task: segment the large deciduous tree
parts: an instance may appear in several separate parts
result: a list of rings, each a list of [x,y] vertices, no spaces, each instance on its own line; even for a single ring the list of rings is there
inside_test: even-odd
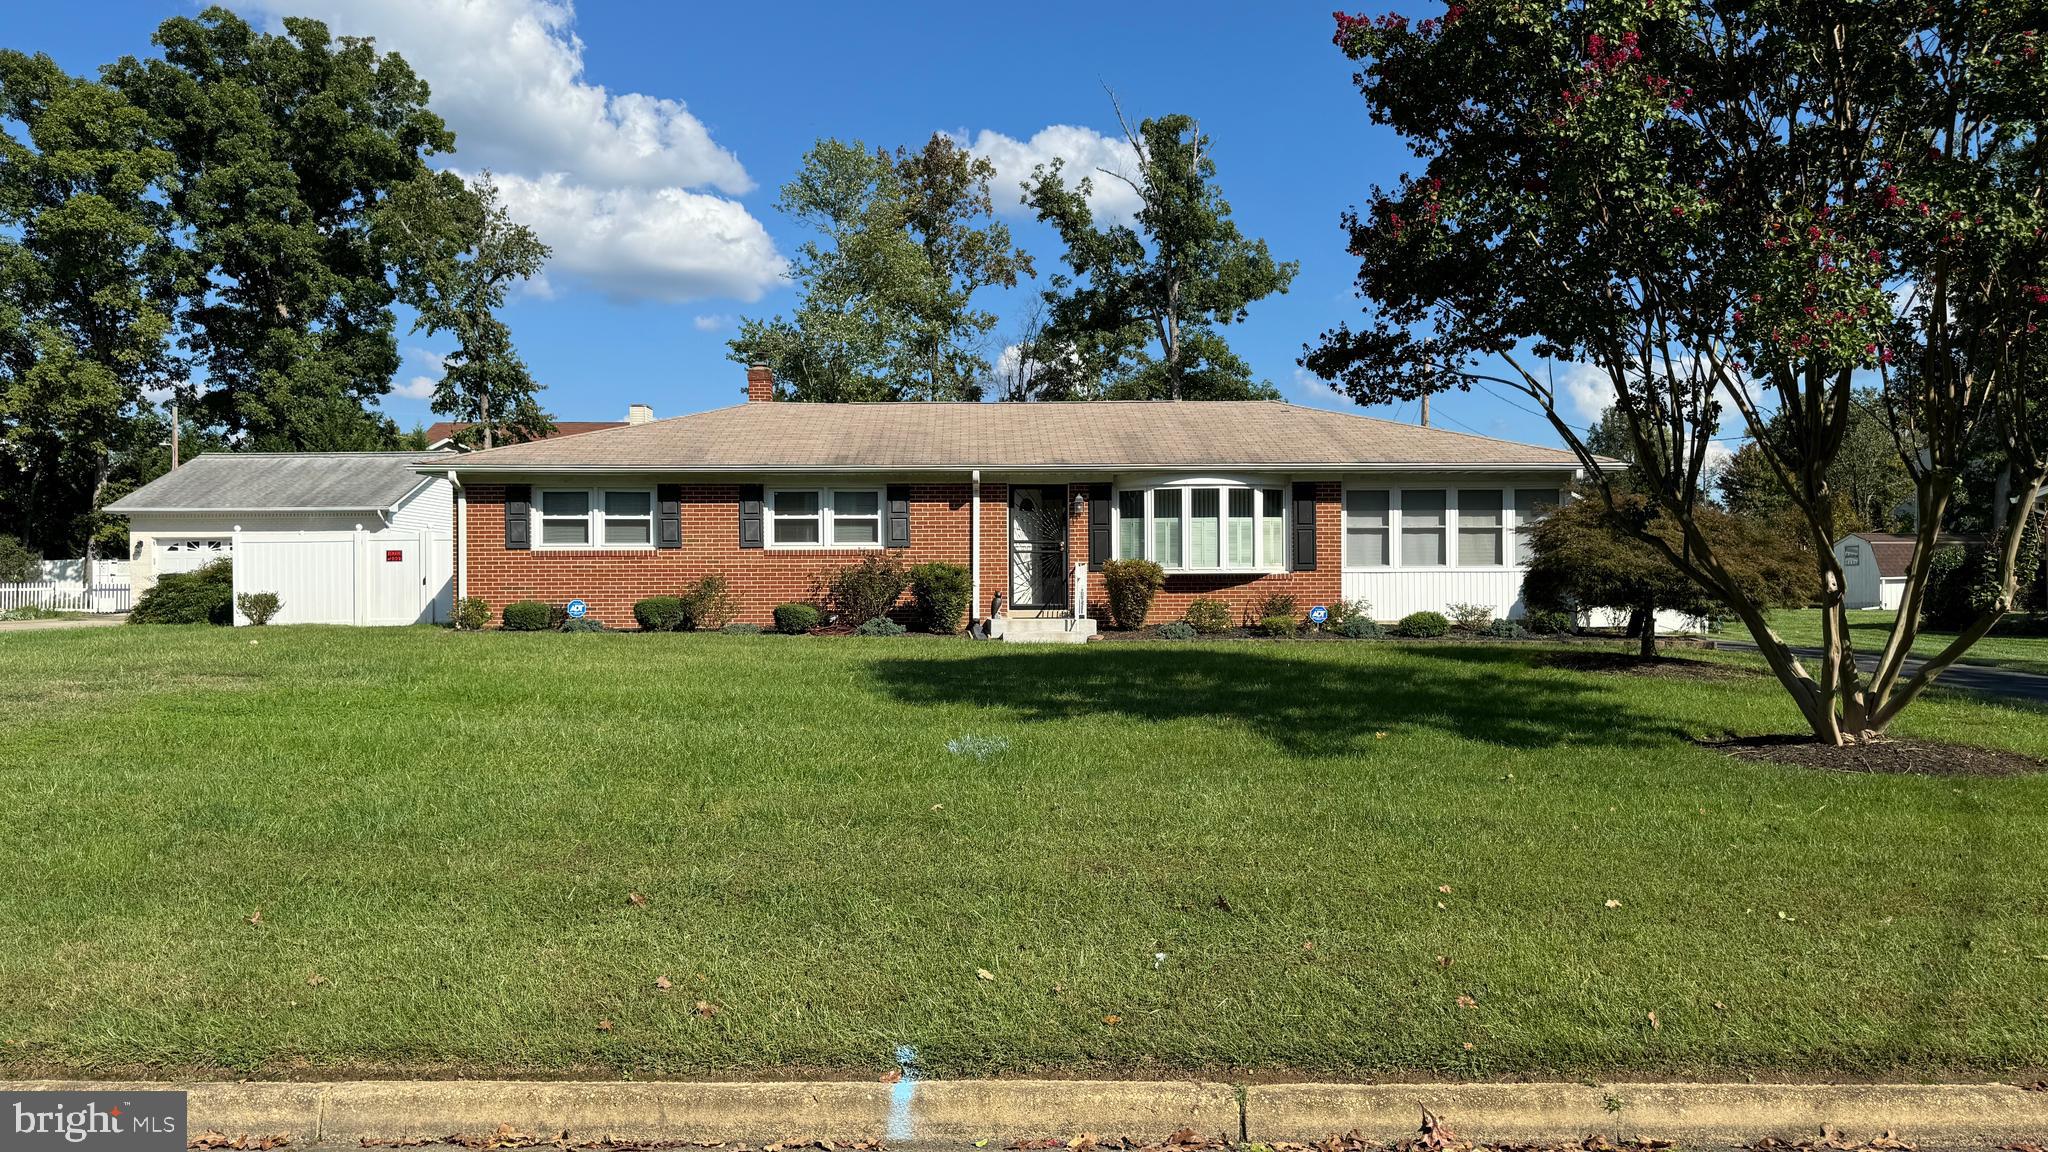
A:
[[[997,317],[973,305],[976,292],[992,286],[1010,287],[1033,272],[1031,258],[1013,245],[1008,227],[994,218],[989,186],[994,167],[937,133],[920,150],[870,151],[859,141],[820,140],[806,155],[798,174],[782,189],[777,208],[818,231],[800,247],[790,274],[803,296],[793,318],[745,319],[729,347],[734,361],[769,364],[786,396],[810,401],[978,399],[990,368],[984,348]]]
[[[450,172],[401,185],[380,209],[375,227],[399,258],[400,299],[416,311],[413,331],[454,336],[456,349],[442,359],[443,374],[431,399],[432,410],[470,423],[464,433],[486,449],[501,441],[540,438],[552,433],[553,423],[537,402],[538,385],[513,346],[510,329],[499,316],[511,286],[539,275],[551,251],[530,228],[513,220],[501,202],[488,171],[467,184]]]
[[[152,116],[160,141],[176,159],[167,201],[177,215],[186,259],[181,335],[203,369],[204,388],[198,398],[208,423],[222,426],[250,448],[290,450],[384,447],[394,439],[393,425],[365,407],[388,391],[399,362],[395,339],[393,260],[370,227],[378,207],[394,189],[426,176],[425,156],[453,148],[453,137],[427,106],[428,88],[396,54],[380,54],[367,39],[335,38],[317,21],[287,17],[282,35],[258,32],[225,8],[208,8],[199,17],[165,20],[155,35],[162,59],[124,58],[105,70],[106,79]]]
[[[182,375],[167,342],[176,295],[174,256],[163,195],[174,161],[155,141],[147,115],[105,84],[68,75],[46,56],[0,50],[0,117],[20,125],[20,136],[0,130],[0,531],[20,536],[46,556],[92,558],[110,477],[156,430],[148,393],[169,389]]]
[[[1177,114],[1142,120],[1134,129],[1118,111],[1136,166],[1135,173],[1101,171],[1069,184],[1062,159],[1039,166],[1025,186],[1025,201],[1062,239],[1067,272],[1054,275],[1045,296],[1050,311],[1036,351],[1030,391],[1038,399],[1216,399],[1277,398],[1271,383],[1254,380],[1249,364],[1231,350],[1220,328],[1247,318],[1249,305],[1288,288],[1299,265],[1274,261],[1265,241],[1245,238],[1218,186],[1211,142],[1192,117]],[[1141,204],[1131,224],[1098,222],[1090,201],[1097,177],[1124,182]]]
[[[1674,519],[1677,539],[1643,538],[1743,620],[1818,739],[1832,743],[1878,735],[2011,606],[2021,532],[2048,468],[2040,410],[2048,385],[2039,320],[2048,307],[2039,117],[2048,100],[2040,6],[2024,0],[1929,5],[1919,0],[1464,0],[1434,19],[1339,17],[1335,41],[1354,61],[1371,116],[1414,147],[1422,167],[1344,221],[1369,319],[1325,333],[1303,363],[1367,403],[1491,381],[1533,396],[1566,443],[1593,464],[1537,357],[1587,361],[1602,371],[1635,443],[1646,496]],[[1851,428],[1857,383],[1875,378],[1913,491],[1919,544],[1897,620],[1867,675],[1855,662],[1832,543],[1838,534],[1833,468]],[[1755,441],[1802,525],[1823,611],[1823,654],[1809,665],[1780,639],[1701,523],[1711,445],[1730,411]],[[1987,436],[2001,444],[2010,499],[1993,510],[1998,594],[1954,641],[1908,675],[1934,541],[1968,458]]]

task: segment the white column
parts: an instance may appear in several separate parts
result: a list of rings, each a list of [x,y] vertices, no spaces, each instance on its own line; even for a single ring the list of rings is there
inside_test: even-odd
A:
[[[353,586],[353,621],[358,627],[367,623],[368,590],[368,544],[366,530],[360,522],[354,526],[353,542],[354,575]]]
[[[231,594],[232,598],[230,607],[231,623],[238,627],[245,622],[240,614],[238,604],[239,597],[245,590],[242,582],[243,572],[243,530],[238,523],[232,526],[231,541]]]
[[[978,469],[971,473],[970,569],[971,575],[971,594],[970,625],[981,618],[980,614],[983,610],[980,564],[981,540],[981,475]]]

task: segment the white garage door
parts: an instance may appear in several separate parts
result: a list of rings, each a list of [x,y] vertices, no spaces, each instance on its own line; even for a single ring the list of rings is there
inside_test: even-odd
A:
[[[157,537],[155,541],[156,559],[155,569],[157,574],[191,572],[215,560],[233,556],[232,539],[227,537],[207,537],[175,538]]]

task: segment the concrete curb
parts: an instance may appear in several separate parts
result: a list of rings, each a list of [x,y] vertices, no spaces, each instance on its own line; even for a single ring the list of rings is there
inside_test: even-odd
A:
[[[236,1135],[290,1134],[300,1146],[490,1134],[503,1123],[536,1136],[567,1131],[578,1139],[756,1142],[796,1138],[961,1144],[1094,1134],[1159,1139],[1177,1131],[1262,1141],[1308,1141],[1354,1130],[1367,1139],[1391,1141],[1414,1134],[1425,1106],[1463,1139],[1494,1142],[1560,1142],[1599,1133],[1619,1140],[1650,1136],[1693,1146],[1741,1147],[1767,1136],[1807,1139],[1829,1126],[1856,1140],[1889,1131],[1904,1140],[1952,1147],[2048,1138],[2048,1094],[2001,1085],[1463,1084],[1293,1084],[1238,1087],[1217,1082],[967,1081],[752,1083],[479,1081],[284,1083],[33,1081],[0,1084],[3,1090],[183,1090],[190,1093],[190,1127]]]

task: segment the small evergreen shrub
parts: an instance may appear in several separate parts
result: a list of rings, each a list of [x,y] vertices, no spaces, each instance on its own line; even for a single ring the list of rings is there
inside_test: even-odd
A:
[[[275,616],[281,608],[281,600],[275,592],[249,592],[240,594],[236,598],[236,604],[244,618],[252,625],[259,626],[267,625]]]
[[[1294,595],[1281,593],[1268,596],[1262,603],[1258,615],[1261,620],[1270,617],[1278,616],[1299,617],[1301,613]]]
[[[858,562],[831,573],[825,581],[825,592],[828,600],[840,616],[843,623],[858,626],[887,612],[901,596],[908,582],[908,577],[899,560],[890,553],[872,553]]]
[[[956,634],[963,628],[971,594],[971,575],[963,565],[946,562],[929,562],[912,567],[909,574],[911,592],[921,626],[928,632],[944,635]]]
[[[190,572],[165,574],[137,602],[129,618],[130,623],[161,624],[231,624],[233,611],[233,571],[231,558],[221,558]]]
[[[724,634],[731,635],[760,635],[764,630],[760,624],[745,622],[731,622],[724,625],[719,631]]]
[[[1458,630],[1468,632],[1481,632],[1487,630],[1494,618],[1494,612],[1491,606],[1472,603],[1455,603],[1447,606],[1451,623]]]
[[[1523,625],[1531,633],[1541,635],[1553,635],[1570,633],[1574,627],[1574,619],[1568,611],[1554,610],[1530,611],[1524,618]]]
[[[1384,633],[1380,625],[1369,616],[1360,614],[1347,617],[1332,627],[1332,631],[1341,636],[1352,639],[1376,639],[1382,637]]]
[[[607,630],[604,624],[596,618],[585,616],[586,617],[566,618],[557,630],[567,633],[588,633],[603,632]]]
[[[453,615],[453,625],[457,630],[475,631],[482,630],[487,624],[491,615],[488,603],[481,597],[470,597],[456,602]]]
[[[1439,637],[1448,633],[1450,629],[1450,622],[1443,614],[1432,611],[1418,611],[1402,618],[1395,627],[1396,633],[1404,637],[1422,638]]]
[[[724,577],[714,574],[703,576],[679,598],[683,615],[680,627],[685,630],[717,630],[724,627],[736,613],[736,602]]]
[[[682,630],[686,619],[685,604],[681,597],[664,595],[645,598],[635,603],[632,610],[635,622],[643,632],[672,632]]]
[[[1504,618],[1496,618],[1490,622],[1485,631],[1486,635],[1500,639],[1523,639],[1529,634],[1519,622]]]
[[[1184,622],[1196,632],[1204,634],[1214,634],[1228,631],[1234,624],[1234,614],[1223,601],[1211,598],[1198,598],[1190,603],[1184,615]]]
[[[1164,571],[1156,562],[1140,559],[1107,561],[1103,566],[1102,575],[1105,593],[1113,622],[1120,629],[1133,630],[1143,626],[1157,592],[1164,584]]]
[[[866,620],[854,628],[854,635],[873,637],[899,636],[908,632],[904,626],[884,616],[877,615]]]
[[[1254,628],[1260,635],[1272,638],[1290,638],[1299,634],[1300,622],[1296,616],[1290,614],[1286,615],[1276,614],[1261,617]]]
[[[1202,630],[1188,620],[1170,622],[1160,627],[1158,635],[1161,639],[1178,641],[1194,639]]]
[[[820,621],[821,613],[815,605],[803,602],[792,602],[779,605],[773,610],[776,631],[786,634],[795,635],[807,633],[816,628]]]
[[[544,631],[557,626],[552,619],[551,606],[535,600],[523,600],[509,603],[502,609],[501,616],[503,626],[506,630],[531,632]]]

